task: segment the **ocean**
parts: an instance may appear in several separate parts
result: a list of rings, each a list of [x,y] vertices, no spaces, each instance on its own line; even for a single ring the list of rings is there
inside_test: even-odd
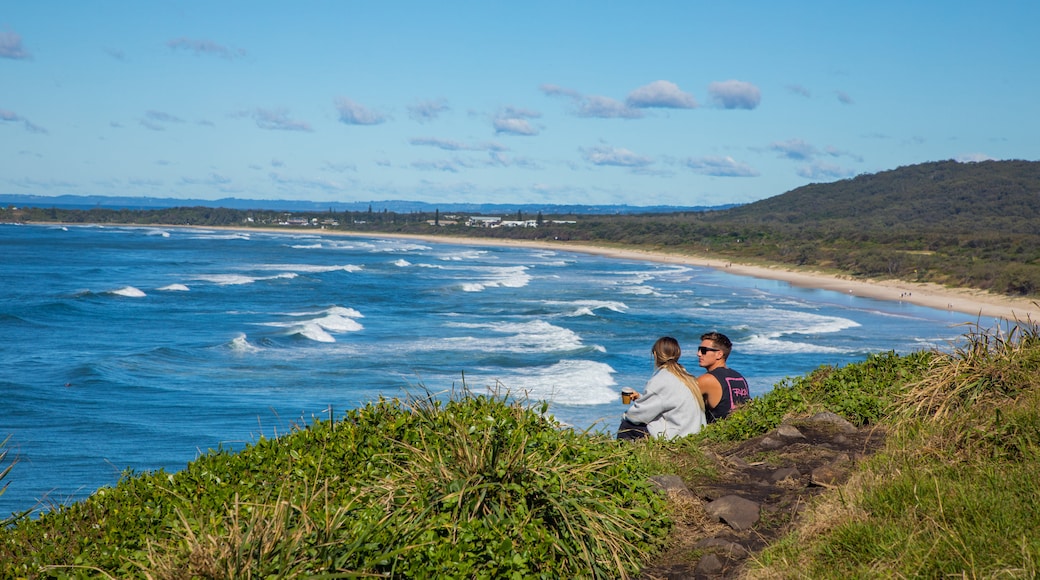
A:
[[[640,390],[652,371],[650,348],[658,336],[673,335],[689,350],[681,362],[698,372],[692,351],[704,331],[727,333],[735,344],[729,365],[747,375],[754,396],[762,396],[778,382],[824,365],[841,365],[865,359],[870,353],[950,347],[964,332],[965,314],[806,288],[699,267],[619,259],[555,250],[311,233],[162,228],[2,224],[0,228],[0,398],[0,440],[9,435],[9,457],[18,457],[0,500],[0,518],[18,510],[51,508],[89,496],[98,488],[115,484],[125,471],[178,470],[206,450],[240,447],[375,400],[430,392],[446,398],[452,391],[497,392],[549,403],[552,415],[575,428],[612,433],[624,409],[618,391],[624,385]]]

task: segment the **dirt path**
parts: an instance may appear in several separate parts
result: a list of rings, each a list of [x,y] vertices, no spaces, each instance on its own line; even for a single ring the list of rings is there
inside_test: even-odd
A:
[[[884,434],[874,428],[859,429],[832,413],[822,413],[810,418],[789,421],[770,433],[736,444],[714,447],[706,452],[715,464],[716,474],[683,481],[673,475],[654,478],[668,494],[680,515],[673,533],[674,543],[641,572],[639,580],[739,578],[749,558],[784,534],[814,497],[845,482],[858,462],[876,451],[883,444]]]

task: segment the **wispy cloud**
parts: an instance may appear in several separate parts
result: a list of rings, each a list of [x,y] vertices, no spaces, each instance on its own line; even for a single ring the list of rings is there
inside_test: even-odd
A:
[[[17,60],[27,60],[32,58],[31,54],[22,46],[22,39],[20,35],[14,32],[7,31],[5,32],[0,32],[0,57]]]
[[[531,136],[539,134],[540,130],[530,123],[529,119],[539,118],[542,115],[538,112],[514,107],[506,107],[498,112],[492,120],[492,125],[496,134],[502,134],[524,136]]]
[[[416,103],[408,108],[409,117],[420,123],[424,123],[435,120],[443,113],[450,110],[446,100],[444,99],[439,99],[435,100],[427,100]]]
[[[346,97],[338,97],[335,102],[335,106],[340,116],[340,122],[350,125],[376,125],[386,122],[387,116],[379,112],[369,108]]]
[[[429,137],[419,137],[410,139],[409,144],[417,146],[428,146],[450,151],[504,151],[508,148],[493,142],[469,144],[458,141]]]
[[[27,119],[18,114],[13,111],[0,109],[0,122],[9,123],[20,123],[27,132],[42,134],[48,134],[47,130],[31,122]]]
[[[806,160],[814,158],[819,153],[816,147],[800,139],[793,139],[782,142],[774,142],[768,147],[772,150],[778,153],[781,157],[797,160]]]
[[[601,96],[586,96],[577,91],[551,84],[543,84],[538,88],[546,95],[552,97],[560,97],[568,99],[572,102],[574,114],[579,117],[596,118],[639,118],[644,115],[641,111],[609,97]]]
[[[196,55],[215,56],[228,59],[240,58],[246,56],[246,51],[239,49],[232,49],[219,44],[213,41],[204,39],[191,39],[183,37],[167,41],[166,45],[172,50],[177,51],[181,50],[191,52]]]
[[[185,184],[194,185],[224,186],[229,184],[233,181],[226,176],[213,172],[208,175],[208,176],[200,178],[188,177],[182,177],[181,182]]]
[[[761,103],[761,90],[756,86],[747,82],[734,80],[710,83],[708,90],[714,104],[725,109],[754,109]]]
[[[259,128],[269,130],[298,131],[311,132],[312,128],[310,124],[304,121],[293,120],[289,117],[289,113],[287,109],[283,108],[267,109],[259,108],[253,111],[251,115]]]
[[[848,93],[844,91],[839,90],[835,92],[835,93],[838,100],[843,104],[849,105],[854,104],[854,100]]]
[[[802,177],[810,179],[840,179],[855,176],[855,171],[851,169],[832,164],[819,161],[814,161],[811,163],[801,167],[797,170],[797,174]]]
[[[708,157],[689,158],[685,160],[684,165],[697,173],[705,175],[723,177],[756,177],[761,174],[750,166],[744,163],[738,162],[731,157],[706,156]]]
[[[962,163],[978,162],[987,161],[991,161],[995,159],[987,154],[981,153],[966,153],[957,156],[955,160]]]
[[[629,107],[640,108],[659,108],[692,109],[698,106],[695,98],[690,94],[683,91],[674,83],[664,80],[659,80],[633,90],[627,97],[625,102]]]
[[[168,124],[179,124],[184,122],[183,119],[171,114],[162,111],[152,110],[147,110],[143,119],[139,120],[140,125],[152,131],[165,131]]]
[[[655,162],[651,158],[637,154],[629,150],[622,148],[617,148],[606,146],[599,146],[582,150],[585,160],[596,165],[605,166],[617,166],[633,168],[647,167]]]
[[[808,98],[810,98],[811,94],[810,90],[803,86],[796,84],[788,84],[785,88],[790,92],[796,95]]]

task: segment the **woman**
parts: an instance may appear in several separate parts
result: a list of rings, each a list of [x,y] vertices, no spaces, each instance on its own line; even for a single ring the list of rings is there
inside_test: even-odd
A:
[[[678,361],[682,353],[678,341],[674,338],[665,336],[658,339],[652,349],[655,367],[654,373],[645,386],[645,393],[633,393],[634,402],[623,416],[617,435],[618,440],[633,440],[650,436],[670,439],[697,433],[705,424],[704,404],[696,380]]]

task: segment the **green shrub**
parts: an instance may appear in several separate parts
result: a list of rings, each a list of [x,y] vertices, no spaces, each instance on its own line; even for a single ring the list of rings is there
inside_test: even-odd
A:
[[[115,577],[202,578],[385,574],[396,577],[491,578],[626,577],[636,572],[648,552],[658,547],[669,527],[663,497],[649,486],[647,463],[606,436],[569,431],[545,416],[546,404],[533,408],[496,396],[467,395],[442,401],[428,395],[404,402],[381,400],[350,411],[338,422],[318,421],[279,439],[262,439],[237,453],[218,449],[197,459],[179,473],[126,473],[117,486],[101,489],[84,501],[21,522],[0,534],[0,577],[90,577],[108,573]]]

